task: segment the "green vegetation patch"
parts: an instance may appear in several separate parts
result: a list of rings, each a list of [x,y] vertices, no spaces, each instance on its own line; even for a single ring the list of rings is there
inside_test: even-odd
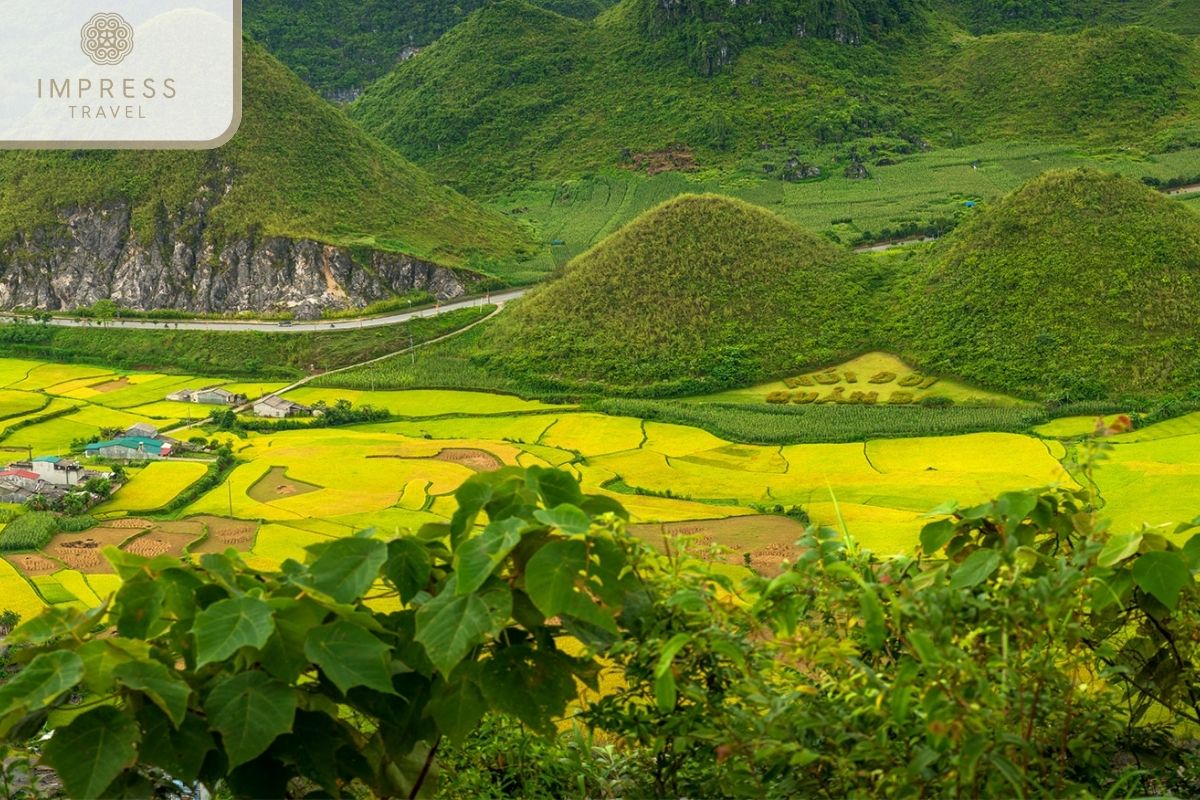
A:
[[[39,550],[47,545],[58,529],[56,516],[51,512],[30,512],[18,516],[7,524],[0,533],[0,551],[6,552],[32,550]]]
[[[171,329],[165,322],[161,330],[138,330],[100,327],[74,328],[24,323],[0,325],[0,354],[56,361],[95,363],[113,367],[181,371],[217,376],[269,378],[296,378],[314,371],[324,371],[383,356],[447,334],[485,318],[496,309],[490,305],[457,310],[434,317],[417,318],[403,324],[351,330],[301,334],[289,333],[195,331]]]

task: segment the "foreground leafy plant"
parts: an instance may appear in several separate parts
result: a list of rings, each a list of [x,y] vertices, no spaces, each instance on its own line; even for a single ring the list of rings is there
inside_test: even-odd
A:
[[[576,692],[575,678],[594,683],[595,660],[563,654],[555,640],[566,632],[585,642],[604,643],[617,637],[615,618],[635,585],[625,539],[614,535],[625,513],[613,500],[584,496],[570,475],[552,470],[510,468],[471,479],[458,490],[459,508],[449,525],[428,525],[415,537],[383,542],[369,533],[312,547],[306,564],[288,560],[277,573],[252,569],[232,555],[205,555],[197,565],[166,558],[147,560],[113,550],[107,552],[124,582],[110,604],[91,612],[54,608],[18,629],[10,640],[29,645],[18,653],[25,666],[0,692],[0,736],[19,742],[49,722],[55,731],[42,756],[57,771],[69,796],[83,798],[143,793],[157,776],[229,789],[238,796],[293,797],[317,788],[336,796],[355,783],[382,797],[420,794],[442,739],[462,740],[490,709],[511,714],[533,730],[549,733]],[[77,684],[88,691],[85,702],[68,708],[63,703]]]

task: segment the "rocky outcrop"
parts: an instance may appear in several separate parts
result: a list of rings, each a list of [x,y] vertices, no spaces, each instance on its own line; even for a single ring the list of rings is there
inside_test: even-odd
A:
[[[154,227],[153,241],[145,242],[135,232],[128,203],[116,202],[73,209],[61,214],[61,223],[20,235],[0,248],[0,308],[68,309],[88,306],[100,299],[111,299],[122,307],[143,310],[170,308],[195,312],[290,311],[299,318],[317,318],[323,310],[360,307],[412,291],[423,291],[443,300],[461,296],[478,276],[396,253],[340,248],[310,240],[260,236],[253,233],[222,242],[206,228],[207,204],[202,197],[184,214],[173,220],[163,213]]]

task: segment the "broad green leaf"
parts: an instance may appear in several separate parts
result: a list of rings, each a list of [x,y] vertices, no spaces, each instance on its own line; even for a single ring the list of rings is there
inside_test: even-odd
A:
[[[980,549],[972,553],[959,565],[952,575],[950,585],[953,589],[971,588],[983,582],[995,572],[1001,561],[1001,555],[994,550]]]
[[[1183,548],[1183,551],[1189,562],[1189,566],[1193,569],[1200,567],[1200,533],[1190,538]]]
[[[196,655],[198,668],[210,663],[225,660],[244,647],[262,648],[275,630],[271,607],[264,601],[250,596],[216,602],[197,615],[193,628],[197,646]]]
[[[359,538],[346,538],[337,540],[325,546],[309,567],[312,586],[341,603],[350,603],[363,596],[377,579],[388,557],[388,546],[380,540]]]
[[[1033,492],[1010,492],[1001,495],[996,502],[996,510],[998,515],[1003,518],[1009,526],[1022,522],[1034,509],[1038,503],[1038,495]]]
[[[1102,567],[1110,567],[1137,553],[1142,543],[1143,538],[1142,534],[1136,533],[1112,535],[1105,544],[1097,558],[1097,564]]]
[[[6,683],[0,686],[0,734],[5,733],[19,718],[11,718],[15,712],[40,710],[53,702],[80,682],[83,675],[83,663],[78,654],[67,650],[58,650],[37,656]]]
[[[878,651],[884,644],[886,632],[885,617],[883,607],[873,588],[868,586],[860,589],[860,607],[864,624],[864,636],[867,647],[873,651]]]
[[[528,562],[525,576],[526,592],[540,611],[548,617],[558,615],[566,610],[576,592],[576,583],[587,566],[585,542],[576,540],[550,542],[542,547]]]
[[[127,662],[116,667],[113,672],[114,678],[129,689],[140,691],[156,705],[163,710],[177,727],[181,724],[187,711],[191,688],[177,674],[156,661],[144,660]]]
[[[66,606],[54,606],[46,609],[39,615],[21,624],[6,639],[6,643],[40,645],[62,637],[84,634],[96,626],[107,611],[109,603],[107,602],[102,606],[83,612],[74,607]]]
[[[402,602],[408,602],[428,584],[431,574],[431,560],[428,549],[417,540],[412,538],[399,538],[388,543],[388,557],[383,570],[385,576],[399,591]]]
[[[69,797],[79,800],[103,797],[107,788],[128,768],[137,761],[137,746],[141,738],[140,730],[133,719],[112,706],[102,706],[78,716],[68,726],[56,730],[44,747],[43,760],[57,772]]]
[[[154,705],[145,704],[138,710],[137,719],[143,735],[139,751],[139,762],[159,767],[174,778],[189,784],[196,781],[207,754],[214,748],[214,740],[204,720],[195,714],[188,712],[178,730],[174,723]]]
[[[98,695],[110,694],[116,688],[113,672],[119,665],[135,660],[150,658],[150,646],[146,642],[116,637],[100,639],[93,639],[80,646],[76,651],[82,660],[84,668],[83,683],[92,692]]]
[[[462,595],[474,592],[486,581],[520,541],[525,522],[515,517],[490,523],[481,534],[462,543],[454,553],[454,563],[457,580],[457,594]]]
[[[449,675],[452,670],[474,647],[482,642],[484,637],[493,627],[488,607],[478,595],[473,594],[461,596],[456,593],[453,578],[444,585],[443,592],[420,608],[417,613],[415,639],[422,644],[430,660],[443,675]]]
[[[1133,564],[1132,575],[1137,585],[1170,609],[1176,609],[1179,595],[1183,588],[1193,580],[1184,555],[1179,551],[1157,551],[1141,555]]]
[[[482,665],[482,682],[484,697],[496,710],[515,716],[536,732],[550,737],[556,730],[555,721],[565,713],[568,702],[576,697],[576,685],[572,675],[572,664],[570,659],[562,653],[519,645],[502,649]]]
[[[558,529],[569,535],[580,535],[585,534],[591,529],[591,520],[581,509],[567,502],[549,510],[537,510],[534,514],[535,518],[544,524]]]
[[[585,513],[593,517],[597,517],[610,512],[620,519],[629,521],[629,513],[620,502],[610,497],[602,495],[587,495],[580,507]]]
[[[476,728],[479,721],[487,710],[487,704],[479,688],[473,681],[461,679],[441,689],[428,704],[428,709],[441,732],[458,745]]]
[[[222,734],[222,740],[231,768],[251,760],[264,752],[277,737],[291,730],[297,706],[295,692],[286,685],[274,680],[261,671],[239,673],[213,688],[204,706],[211,726]]]
[[[614,619],[615,613],[602,608],[578,588],[585,584],[585,575],[588,571],[587,545],[583,540],[574,539],[547,543],[526,564],[525,585],[526,592],[539,611],[546,616],[567,616],[613,633],[617,631]]]
[[[320,625],[328,613],[327,609],[310,599],[298,600],[287,598],[273,598],[269,601],[274,611],[275,632],[260,651],[260,664],[274,677],[288,683],[294,682],[309,668],[311,661],[304,653],[306,639],[310,631]]]
[[[938,552],[951,538],[956,527],[952,520],[947,519],[926,524],[920,534],[920,540],[922,551],[927,555],[932,555]]]
[[[145,639],[150,637],[161,623],[165,598],[165,587],[158,581],[141,580],[123,585],[116,595],[117,630],[124,637],[132,639]]]
[[[356,686],[363,686],[385,693],[392,693],[390,661],[390,648],[363,628],[346,621],[338,621],[315,629],[308,634],[304,650],[306,656],[319,666],[326,677],[344,693]]]
[[[528,470],[528,474],[536,483],[537,489],[546,507],[551,508],[565,504],[579,506],[584,499],[578,483],[572,475],[564,470],[546,468],[532,467]]]

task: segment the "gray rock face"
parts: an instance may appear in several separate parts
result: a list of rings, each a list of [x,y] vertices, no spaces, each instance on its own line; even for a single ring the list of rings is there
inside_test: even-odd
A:
[[[170,308],[195,312],[290,311],[300,318],[317,318],[324,309],[360,308],[371,303],[413,291],[425,291],[444,301],[464,294],[477,276],[400,254],[372,251],[367,264],[363,254],[305,239],[249,236],[218,243],[206,234],[205,202],[199,198],[184,219],[158,221],[153,242],[142,243],[131,227],[131,208],[120,202],[78,208],[61,214],[61,224],[22,234],[0,248],[0,308],[68,309],[88,306],[100,299],[111,299],[122,307],[141,310]]]

